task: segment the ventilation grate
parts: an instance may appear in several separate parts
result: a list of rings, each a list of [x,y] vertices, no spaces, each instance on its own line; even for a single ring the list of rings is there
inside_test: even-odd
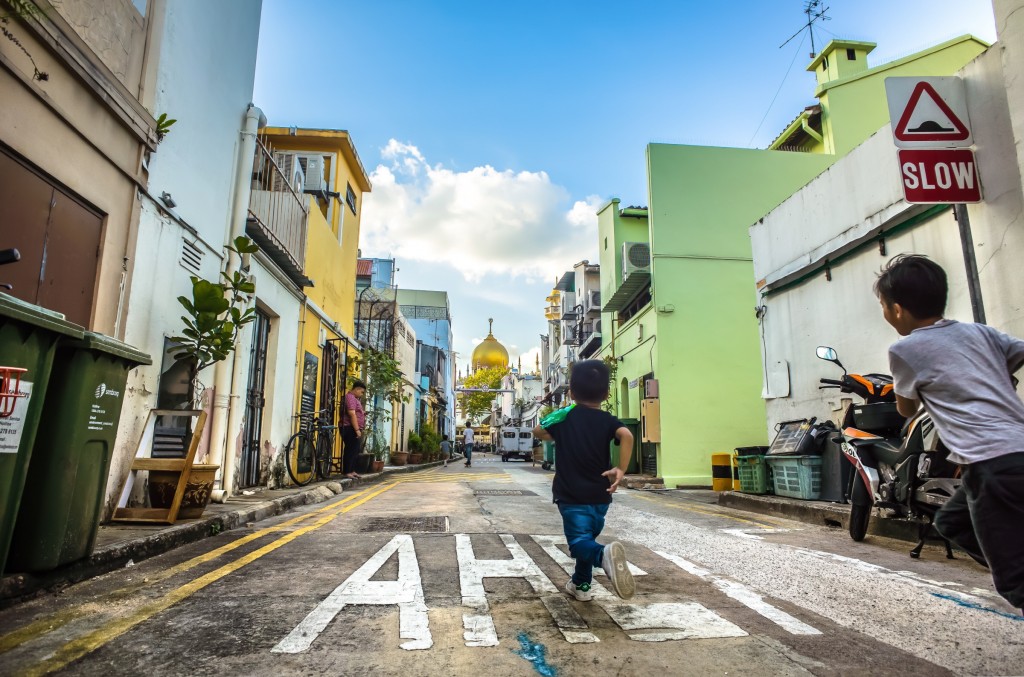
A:
[[[526,490],[488,489],[483,490],[478,490],[474,491],[474,496],[533,496],[538,495],[534,492]]]
[[[429,516],[427,517],[371,517],[362,519],[359,532],[412,533],[446,533],[450,531],[448,516]]]
[[[183,241],[182,254],[180,261],[181,265],[187,270],[196,275],[200,274],[203,256],[203,252],[197,245],[186,240],[187,241]]]

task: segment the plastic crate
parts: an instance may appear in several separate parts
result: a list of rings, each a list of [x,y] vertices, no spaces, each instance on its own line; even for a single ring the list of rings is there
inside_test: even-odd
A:
[[[764,453],[755,455],[742,455],[737,457],[740,487],[741,492],[754,494],[766,494],[770,492],[768,481],[768,468],[766,464]]]
[[[817,500],[821,493],[822,477],[821,468],[823,459],[819,456],[808,456],[773,457],[769,456],[766,460],[772,471],[774,492],[776,495],[807,500]]]

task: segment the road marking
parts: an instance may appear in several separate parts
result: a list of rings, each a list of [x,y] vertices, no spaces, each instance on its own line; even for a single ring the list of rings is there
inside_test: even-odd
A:
[[[765,518],[761,519],[760,521],[743,518],[720,512],[709,510],[704,510],[691,506],[687,506],[672,502],[659,501],[650,496],[645,495],[637,491],[632,491],[623,495],[652,502],[664,507],[668,507],[688,512],[727,519],[738,522],[754,525],[758,527],[764,527],[777,526],[784,523]]]
[[[564,535],[532,535],[531,537],[566,573],[571,575],[574,571],[576,560],[556,546],[568,544]],[[635,576],[647,576],[647,572],[641,569],[632,563],[627,562],[631,573]],[[594,575],[607,577],[602,568],[594,568]],[[601,585],[594,582],[595,587]],[[607,594],[615,598],[611,592]]]
[[[788,529],[764,527],[759,529],[742,528],[720,529],[721,532],[745,539],[752,540],[764,540],[762,534],[784,533],[792,531]]]
[[[296,524],[328,511],[334,510],[360,497],[373,488],[368,488],[359,492],[348,495],[338,501],[273,526],[260,529],[210,551],[164,570],[148,574],[143,581],[123,587],[104,596],[103,601],[108,602],[125,598],[147,587],[153,586],[173,576],[184,572],[211,561],[242,546],[269,534],[285,530]],[[80,604],[44,617],[10,633],[0,636],[0,654],[4,653],[57,629],[73,621],[93,613],[91,601],[88,605]]]
[[[429,649],[433,644],[429,626],[420,572],[412,537],[403,533],[396,536],[362,565],[307,615],[305,619],[272,649],[273,653],[297,654],[306,651],[332,621],[346,606],[363,605],[397,605],[399,609],[400,638],[411,640],[400,647],[407,650]],[[396,581],[374,581],[370,580],[397,551],[398,555],[398,576]]]
[[[673,554],[661,551],[654,551],[659,555],[672,562],[684,570],[701,579],[710,581],[724,593],[731,598],[741,603],[782,628],[793,635],[821,635],[820,631],[800,621],[791,615],[767,603],[758,593],[742,584],[716,575],[683,558]]]
[[[66,644],[49,658],[26,671],[25,676],[44,675],[59,669],[101,647],[129,630],[213,583],[306,534],[324,526],[340,516],[396,486],[391,482],[357,500],[348,504],[339,510],[328,513],[315,522],[289,533],[234,561],[224,565],[168,593],[133,613],[114,619],[96,630]]]
[[[728,638],[748,636],[747,632],[696,602],[670,603],[602,605],[609,615],[633,640],[647,642],[657,642],[670,640]],[[636,630],[659,630],[656,632],[628,632]]]
[[[463,614],[465,646],[495,646],[499,644],[483,584],[484,578],[525,578],[536,593],[558,593],[559,591],[510,534],[499,535],[513,558],[506,560],[478,560],[475,556],[469,534],[456,534],[456,548],[458,557],[461,593],[463,605],[473,611]]]

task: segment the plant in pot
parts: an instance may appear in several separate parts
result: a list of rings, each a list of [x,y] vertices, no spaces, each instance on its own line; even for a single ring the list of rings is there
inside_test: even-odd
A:
[[[395,450],[391,455],[391,462],[395,465],[405,465],[408,461],[411,452],[419,449],[421,442],[419,435],[414,432],[410,432],[407,443],[409,451]]]
[[[177,299],[186,312],[181,318],[185,326],[181,334],[170,339],[173,345],[168,351],[177,363],[183,365],[188,376],[189,401],[180,414],[183,419],[198,415],[205,398],[205,386],[198,380],[201,372],[230,356],[235,347],[240,330],[256,319],[255,309],[247,307],[255,291],[255,284],[248,272],[248,256],[259,249],[248,237],[240,236],[228,246],[230,263],[235,255],[241,266],[221,273],[221,281],[215,282],[192,276],[192,298],[181,296]],[[182,518],[198,518],[208,505],[219,464],[192,464],[178,516]],[[149,471],[148,493],[152,507],[170,507],[180,475],[177,471]]]
[[[391,412],[384,405],[405,402],[409,399],[404,393],[403,374],[397,361],[388,353],[367,347],[361,356],[355,359],[357,366],[361,370],[366,387],[366,399],[367,411],[365,435],[369,435],[371,453],[368,457],[368,463],[372,463],[374,459],[383,460],[383,456],[387,454],[387,441],[384,434],[385,427],[391,420]],[[390,458],[395,465],[404,465],[404,459],[397,458],[397,453]]]
[[[371,457],[370,466],[370,472],[378,473],[382,471],[388,455],[388,448],[387,444],[379,430],[373,430],[369,439]]]

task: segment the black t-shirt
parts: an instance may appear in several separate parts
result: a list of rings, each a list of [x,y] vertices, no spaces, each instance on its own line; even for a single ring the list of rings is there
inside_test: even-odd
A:
[[[573,504],[606,504],[612,501],[611,494],[607,491],[610,485],[609,479],[601,474],[611,468],[610,445],[618,429],[625,426],[615,417],[603,410],[578,405],[570,411],[564,420],[547,428],[547,432],[554,438],[556,446],[556,472],[552,488],[554,502]]]

